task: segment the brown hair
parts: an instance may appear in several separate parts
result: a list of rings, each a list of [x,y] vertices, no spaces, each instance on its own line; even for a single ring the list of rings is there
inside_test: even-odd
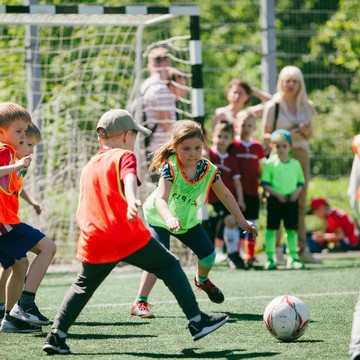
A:
[[[38,144],[41,140],[41,133],[39,128],[32,122],[28,125],[28,127],[26,131],[26,136],[34,136],[36,140],[36,141]]]
[[[213,133],[217,132],[218,133],[223,132],[230,133],[232,137],[235,134],[233,124],[229,123],[231,122],[223,121],[219,122],[221,123],[216,124],[213,130]]]
[[[148,65],[153,66],[154,66],[159,62],[164,59],[170,58],[169,57],[169,50],[163,47],[157,47],[150,50],[147,56],[148,61]]]
[[[249,97],[245,104],[246,104],[250,103],[252,94],[252,90],[250,84],[246,81],[238,79],[232,79],[228,84],[226,88],[226,96],[231,88],[231,87],[235,86],[243,88],[246,93]]]
[[[168,160],[171,155],[175,154],[175,147],[182,142],[187,139],[195,138],[199,138],[202,142],[206,142],[205,136],[200,124],[194,121],[190,120],[180,120],[175,123],[172,128],[171,133],[171,139],[156,151],[154,153],[153,159],[149,167],[150,172],[154,170],[157,171],[160,169],[165,161]]]
[[[19,105],[11,102],[5,102],[0,104],[0,127],[8,127],[13,121],[18,120],[22,120],[28,123],[31,123],[31,117],[29,113],[26,109]]]

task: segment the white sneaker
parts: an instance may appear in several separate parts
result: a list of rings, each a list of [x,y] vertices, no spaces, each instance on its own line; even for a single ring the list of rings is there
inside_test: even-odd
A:
[[[322,261],[319,259],[314,258],[309,249],[306,249],[299,252],[299,261],[300,259],[303,263],[314,264],[322,264]]]
[[[226,261],[227,257],[227,254],[222,252],[216,252],[215,264],[218,264],[222,262]]]

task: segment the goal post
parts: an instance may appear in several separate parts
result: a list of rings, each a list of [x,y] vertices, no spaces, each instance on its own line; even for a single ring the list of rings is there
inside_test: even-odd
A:
[[[41,128],[42,142],[35,150],[33,163],[25,177],[24,188],[43,204],[43,213],[39,216],[25,203],[21,202],[20,215],[22,220],[39,228],[56,242],[58,250],[55,262],[70,263],[74,260],[78,232],[76,217],[80,174],[83,166],[98,149],[95,126],[102,114],[112,108],[130,108],[131,104],[138,103],[140,85],[147,76],[146,53],[155,46],[168,47],[173,66],[186,77],[185,94],[180,100],[177,110],[180,119],[192,119],[204,124],[204,97],[202,73],[202,53],[200,35],[200,14],[198,6],[128,6],[110,7],[98,5],[40,5],[14,6],[0,5],[0,101],[15,102],[29,109],[36,124]],[[136,151],[140,159],[139,163],[140,177],[146,176],[146,168],[142,142],[138,141]],[[142,122],[142,115],[139,109],[135,113],[138,121]]]

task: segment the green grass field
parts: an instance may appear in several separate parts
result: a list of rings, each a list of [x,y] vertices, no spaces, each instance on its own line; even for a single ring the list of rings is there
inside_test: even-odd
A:
[[[130,305],[136,294],[140,278],[140,271],[127,267],[118,269],[111,274],[97,291],[70,331],[67,342],[73,353],[67,359],[252,359],[294,360],[298,359],[335,360],[348,359],[347,354],[351,328],[352,314],[359,288],[359,276],[360,259],[354,252],[353,257],[324,259],[323,264],[308,266],[307,270],[295,271],[280,270],[271,272],[256,270],[244,271],[230,270],[225,266],[215,266],[211,278],[223,291],[227,300],[221,305],[212,304],[203,292],[196,294],[203,312],[227,312],[231,318],[222,328],[197,342],[193,342],[189,332],[186,328],[187,322],[172,295],[160,281],[156,284],[150,299],[157,317],[150,320],[133,319],[129,317]],[[307,331],[298,341],[291,343],[279,342],[268,333],[262,321],[262,314],[269,301],[274,297],[283,294],[296,295],[307,304],[311,314],[311,322]],[[43,333],[27,334],[12,334],[0,333],[0,360],[35,359],[48,356],[40,350],[49,327],[43,327]],[[74,277],[74,272],[73,273],[48,274],[41,285],[37,297],[37,302],[40,308],[46,315],[53,317],[63,297]],[[188,269],[189,280],[193,277],[194,269]]]

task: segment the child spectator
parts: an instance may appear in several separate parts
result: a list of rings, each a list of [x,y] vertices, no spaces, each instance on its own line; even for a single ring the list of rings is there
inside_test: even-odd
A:
[[[31,324],[46,325],[50,323],[49,319],[40,313],[35,303],[36,292],[55,254],[56,246],[51,240],[38,230],[20,221],[18,214],[19,204],[18,197],[22,187],[22,181],[21,170],[30,166],[31,156],[26,156],[16,162],[16,150],[20,149],[26,139],[25,131],[31,122],[31,118],[28,112],[19,105],[7,102],[0,104],[0,184],[3,190],[0,194],[0,227],[1,231],[0,242],[0,263],[5,270],[12,266],[12,274],[7,287],[6,302],[6,314],[1,323],[0,332],[29,332],[41,330],[40,326],[36,326]],[[28,251],[34,252],[36,256],[27,272],[28,263],[26,256]]]
[[[324,232],[316,231],[312,233],[309,243],[310,250],[313,252],[320,252],[325,249],[329,249],[329,243],[333,244],[330,251],[342,251],[353,250],[357,248],[359,243],[359,230],[353,218],[343,210],[330,206],[327,200],[323,198],[317,198],[312,200],[310,206],[312,214],[322,220],[324,225]]]
[[[286,267],[288,269],[300,269],[304,268],[304,264],[297,257],[297,251],[298,241],[297,237],[298,217],[298,199],[304,185],[304,175],[300,163],[295,159],[290,156],[292,144],[292,138],[290,132],[283,129],[279,129],[272,133],[271,138],[272,143],[275,144],[276,150],[266,162],[261,177],[261,184],[265,190],[270,194],[267,203],[267,225],[265,237],[265,248],[267,256],[267,260],[264,267],[267,270],[272,270],[277,268],[274,260],[274,256],[276,248],[276,232],[279,228],[282,219],[284,221],[285,233],[285,238],[287,245],[288,257]]]
[[[204,290],[212,302],[221,304],[224,300],[224,296],[220,289],[210,281],[208,275],[214,264],[216,255],[213,244],[201,224],[201,220],[197,216],[197,212],[206,202],[210,188],[214,190],[215,194],[233,216],[238,224],[246,231],[257,234],[256,228],[250,223],[246,221],[233,194],[226,187],[221,178],[217,167],[208,160],[202,157],[202,153],[205,143],[205,137],[200,125],[196,121],[187,120],[177,121],[172,130],[171,137],[167,143],[155,152],[153,160],[149,170],[160,171],[160,179],[157,189],[149,196],[144,205],[144,214],[153,236],[168,249],[170,245],[170,235],[174,236],[193,251],[198,256],[198,267],[194,282],[199,291]],[[131,315],[137,317],[155,317],[149,310],[147,299],[150,292],[156,281],[156,275],[144,271],[137,297],[131,309]]]
[[[31,123],[28,127],[26,131],[26,140],[16,153],[18,159],[22,159],[24,157],[32,154],[35,145],[41,141],[41,135],[39,130],[36,125]],[[0,321],[5,315],[6,288],[6,283],[8,279],[12,272],[12,268],[10,267],[6,270],[0,266]],[[31,198],[24,188],[19,195],[33,207],[37,214],[40,215],[42,208],[41,204],[35,200]]]
[[[234,195],[241,210],[245,209],[243,194],[240,178],[240,173],[238,169],[237,163],[235,158],[229,154],[228,149],[233,142],[234,134],[234,130],[232,124],[225,122],[217,124],[214,129],[212,139],[213,145],[209,150],[209,159],[221,172],[221,177],[225,185]],[[245,265],[243,260],[239,254],[238,248],[239,236],[239,228],[234,218],[227,209],[224,204],[220,201],[212,190],[210,190],[208,203],[212,205],[217,215],[217,223],[214,243],[217,254],[222,250],[224,239],[228,256],[230,261],[235,268],[244,269]]]
[[[253,138],[253,134],[256,129],[256,115],[244,109],[237,114],[237,125],[238,133],[234,139],[234,143],[230,151],[231,155],[235,156],[241,176],[241,181],[245,206],[242,210],[246,219],[255,225],[259,216],[260,204],[259,192],[260,178],[261,171],[265,160],[266,160],[263,148],[260,142]],[[241,232],[243,241],[245,244],[246,263],[247,267],[253,267],[255,260],[255,238],[250,234]]]
[[[189,327],[193,340],[198,340],[223,325],[228,319],[227,314],[209,315],[201,313],[188,280],[180,265],[179,260],[154,239],[138,216],[138,212],[141,202],[136,196],[137,185],[141,183],[137,179],[136,158],[133,152],[138,131],[147,137],[151,131],[137,124],[128,111],[113,108],[101,117],[97,125],[98,140],[101,146],[100,150],[84,167],[80,182],[80,196],[77,219],[81,231],[78,243],[77,257],[83,264],[78,276],[69,289],[55,318],[51,331],[46,338],[43,349],[47,354],[67,354],[71,352],[65,341],[69,329],[99,286],[114,268],[120,260],[152,272],[162,280],[174,295],[189,321]]]

